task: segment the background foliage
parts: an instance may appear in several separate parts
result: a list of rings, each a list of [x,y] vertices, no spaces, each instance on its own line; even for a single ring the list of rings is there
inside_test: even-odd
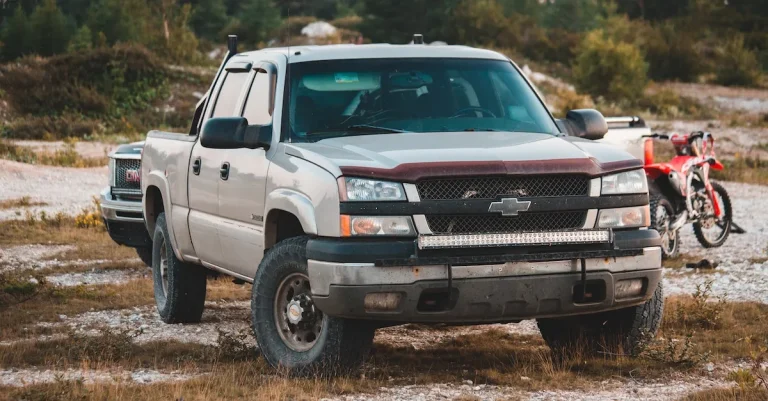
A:
[[[576,84],[580,94],[564,100],[568,105],[596,101],[601,108],[607,103],[644,107],[649,98],[643,94],[649,81],[712,82],[724,85],[762,87],[768,62],[768,1],[742,0],[403,0],[0,0],[0,64],[0,95],[18,115],[46,116],[39,124],[48,127],[63,119],[74,122],[92,119],[113,124],[160,105],[159,101],[175,94],[169,90],[171,72],[191,66],[211,67],[218,64],[227,34],[238,34],[245,48],[306,44],[379,42],[408,43],[414,33],[423,33],[428,40],[493,48],[502,51],[520,63],[529,63]],[[301,34],[302,27],[317,20],[328,21],[339,29],[336,34],[324,39],[311,39]],[[24,131],[29,122],[0,122],[0,134]],[[171,117],[162,115],[162,123],[184,125],[184,113]],[[159,120],[143,118],[139,123],[124,123],[141,129]],[[72,132],[81,132],[94,123],[86,122]],[[145,63],[147,70],[137,71],[138,63]],[[666,103],[674,98],[661,96]]]

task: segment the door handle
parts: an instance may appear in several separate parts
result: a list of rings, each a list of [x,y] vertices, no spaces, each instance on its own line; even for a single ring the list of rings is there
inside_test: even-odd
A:
[[[192,170],[194,175],[198,175],[200,174],[201,166],[201,158],[199,157],[197,157],[193,162],[192,166]]]
[[[222,164],[220,171],[220,178],[223,180],[227,180],[229,175],[230,167],[230,163],[226,162]]]

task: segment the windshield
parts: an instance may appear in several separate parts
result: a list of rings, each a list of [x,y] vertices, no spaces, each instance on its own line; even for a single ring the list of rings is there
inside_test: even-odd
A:
[[[557,129],[549,113],[523,78],[510,62],[497,60],[431,58],[427,59],[389,59],[333,60],[292,64],[287,122],[292,141],[315,141],[332,137],[384,133],[488,131],[530,132],[556,134]]]

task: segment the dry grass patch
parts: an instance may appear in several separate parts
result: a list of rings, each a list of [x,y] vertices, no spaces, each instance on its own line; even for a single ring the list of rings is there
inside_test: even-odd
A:
[[[768,399],[768,390],[757,388],[742,388],[734,388],[714,389],[706,390],[692,394],[682,399],[682,401],[764,401]]]
[[[135,249],[118,245],[112,241],[103,226],[89,227],[82,228],[77,226],[77,217],[71,217],[60,214],[52,216],[42,213],[38,215],[28,215],[24,220],[12,220],[0,222],[0,247],[6,247],[29,244],[76,245],[76,249],[52,257],[63,261],[105,259],[110,260],[120,260],[136,258]],[[82,216],[92,211],[86,211]]]
[[[84,158],[76,151],[73,142],[68,142],[63,149],[50,152],[36,152],[22,146],[18,146],[4,140],[0,140],[0,158],[24,163],[68,167],[75,167],[79,168],[98,167],[107,165],[108,160],[106,156],[97,158]]]
[[[768,161],[762,160],[758,157],[742,157],[738,156],[732,160],[721,160],[725,167],[722,171],[712,170],[712,178],[724,181],[733,181],[753,184],[768,185]]]
[[[694,345],[693,351],[697,354],[709,352],[713,360],[751,359],[760,348],[768,346],[768,305],[751,302],[702,302],[701,298],[682,296],[667,298],[665,309],[665,316],[662,326],[660,337],[665,338],[689,339]]]
[[[31,401],[56,399],[85,401],[94,400],[118,400],[127,401],[150,400],[220,401],[239,400],[316,400],[324,397],[374,391],[383,383],[373,380],[352,378],[324,379],[296,379],[280,374],[266,374],[272,370],[267,368],[260,358],[254,362],[247,362],[215,364],[204,376],[181,382],[169,382],[146,385],[138,385],[131,383],[103,383],[88,385],[76,382],[60,382],[51,384],[30,386],[25,388],[0,388],[0,400],[26,400]]]
[[[23,197],[19,198],[0,201],[0,209],[12,209],[29,207],[38,206],[44,206],[48,204],[40,201],[34,201],[28,196]]]

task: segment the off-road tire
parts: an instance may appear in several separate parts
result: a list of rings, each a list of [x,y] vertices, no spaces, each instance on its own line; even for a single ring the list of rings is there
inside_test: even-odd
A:
[[[307,259],[306,255],[307,237],[294,237],[282,241],[269,250],[260,264],[254,279],[251,305],[252,315],[252,328],[259,347],[266,361],[273,367],[286,370],[290,374],[296,376],[337,376],[355,372],[366,358],[371,349],[375,328],[368,322],[337,318],[324,315],[321,331],[312,347],[308,351],[299,352],[289,347],[280,336],[275,319],[275,299],[278,288],[283,279],[292,274],[299,273],[307,275]]]
[[[153,256],[152,263],[155,300],[159,315],[164,322],[172,324],[181,323],[196,323],[200,321],[203,313],[206,293],[207,276],[204,268],[198,265],[186,263],[176,258],[171,245],[167,227],[165,213],[160,213],[157,219],[153,239]],[[163,250],[167,266],[167,293],[163,286],[161,263]]]
[[[153,247],[139,247],[135,249],[137,254],[141,261],[146,264],[150,268],[152,268],[153,258]]]
[[[701,225],[698,223],[694,223],[693,227],[695,236],[701,245],[706,248],[713,248],[722,246],[729,236],[731,229],[731,222],[733,215],[731,200],[727,192],[723,186],[716,182],[710,182],[715,192],[719,193],[723,201],[726,214],[726,227],[724,235],[716,242],[710,242],[703,233]]]
[[[667,198],[659,194],[652,194],[650,201],[650,215],[651,219],[650,223],[650,227],[658,230],[660,222],[657,222],[657,208],[663,207],[671,220],[675,215],[674,208]],[[662,259],[672,259],[679,255],[680,247],[680,232],[679,228],[675,234],[675,239],[669,251],[665,251],[663,246],[662,249]],[[658,232],[662,235],[661,231]]]
[[[661,324],[663,314],[664,302],[663,288],[660,282],[652,298],[642,305],[593,314],[561,318],[539,319],[537,323],[544,340],[556,354],[567,355],[571,353],[575,355],[583,351],[593,354],[607,353],[611,354],[616,353],[619,347],[626,354],[635,356],[641,352],[646,344],[655,336]]]

